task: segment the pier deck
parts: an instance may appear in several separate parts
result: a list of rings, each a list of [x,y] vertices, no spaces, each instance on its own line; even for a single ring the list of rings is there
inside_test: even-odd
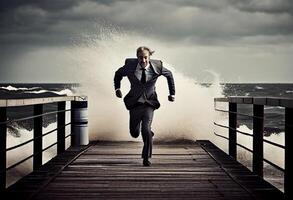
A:
[[[218,200],[227,199],[236,200],[241,199],[245,200],[256,199],[283,199],[283,194],[278,190],[257,176],[252,174],[249,170],[232,159],[209,141],[183,142],[173,143],[162,143],[154,144],[152,163],[151,167],[143,167],[140,155],[142,143],[128,142],[96,142],[85,148],[77,148],[72,147],[17,183],[6,190],[8,199],[63,199],[147,199],[199,199],[203,200],[214,199]]]

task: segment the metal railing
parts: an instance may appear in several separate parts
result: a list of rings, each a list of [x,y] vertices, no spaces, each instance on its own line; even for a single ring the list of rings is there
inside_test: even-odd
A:
[[[293,135],[293,99],[286,98],[244,97],[229,97],[225,98],[214,98],[215,106],[215,110],[219,112],[225,112],[229,114],[229,126],[222,125],[215,122],[214,121],[214,125],[224,128],[226,128],[229,130],[228,137],[219,134],[215,132],[213,133],[217,136],[228,140],[229,142],[228,149],[229,155],[235,159],[237,159],[237,146],[243,148],[252,153],[252,172],[262,177],[263,177],[263,162],[265,162],[279,170],[284,172],[284,193],[285,199],[292,199],[293,195],[292,191],[290,191],[290,186],[293,182],[292,172],[290,172],[290,168],[292,171],[292,165],[289,160],[289,155],[293,155],[293,147],[291,143]],[[264,130],[264,106],[277,106],[285,108],[285,145],[283,145],[267,140],[263,138]],[[281,148],[285,150],[285,160],[284,169],[271,161],[264,158],[264,143],[266,143],[276,147]],[[253,134],[248,133],[237,130],[237,116],[239,115],[249,117],[251,117],[253,121]],[[252,137],[253,141],[253,149],[250,149],[238,143],[237,142],[237,133]],[[237,104],[249,104],[253,105],[253,115],[249,115],[237,112]],[[229,103],[229,110],[222,110],[216,108],[216,102],[225,102]]]
[[[71,109],[66,109],[66,102],[70,101],[71,103],[85,99],[77,96],[72,96],[70,97],[53,97],[45,98],[23,99],[10,99],[0,100],[0,164],[0,190],[5,190],[6,186],[6,177],[7,171],[11,170],[19,165],[32,158],[33,160],[33,170],[37,169],[43,165],[43,152],[57,145],[57,155],[58,155],[65,151],[65,142],[68,137],[71,137],[71,145],[74,144],[74,139],[72,131],[67,136],[65,130],[67,126],[71,125],[72,126],[71,122],[65,124],[66,118],[66,112],[73,110]],[[7,148],[7,124],[15,122],[23,121],[29,119],[33,119],[33,138],[21,143],[11,147]],[[24,146],[33,142],[33,151],[32,155],[26,157],[7,167],[7,152],[11,151]],[[7,119],[7,107],[16,107],[27,106],[29,105],[33,106],[33,116],[26,117],[10,120]],[[52,115],[57,115],[57,128],[49,131],[43,134],[43,116]],[[43,149],[43,137],[48,135],[57,131],[57,142],[53,143]],[[43,108],[44,104],[48,104],[49,103],[57,103],[57,111],[53,111],[44,113]],[[72,111],[71,113],[71,121],[72,119]]]

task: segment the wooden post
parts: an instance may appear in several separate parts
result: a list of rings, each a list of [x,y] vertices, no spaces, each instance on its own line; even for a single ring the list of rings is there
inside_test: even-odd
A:
[[[237,113],[236,115],[237,109],[237,104],[235,103],[229,103],[229,128],[230,126],[229,133],[229,155],[236,159],[237,159],[237,150],[236,146],[237,138],[237,134],[236,130],[237,126]],[[232,112],[234,113],[231,113]]]
[[[42,152],[43,138],[41,137],[39,136],[42,136],[42,125],[43,119],[41,115],[40,117],[38,117],[34,118],[34,138],[39,137],[40,137],[35,140],[34,141],[34,149],[33,153],[36,154],[33,159],[33,170],[35,170],[39,168],[42,164]],[[34,105],[34,115],[38,115],[43,114],[43,105],[41,104],[36,104],[38,105]]]
[[[263,138],[264,122],[264,118],[263,120],[264,114],[264,106],[262,105],[253,105],[253,117],[254,115],[253,122],[253,172],[259,176],[263,177],[263,156],[264,152],[263,147]]]
[[[74,134],[72,135],[71,136],[71,146],[75,146],[73,145],[76,144],[76,138],[73,131],[74,131],[74,125],[75,127],[74,120],[75,122],[74,117],[74,110],[76,106],[75,105],[75,101],[71,101],[71,134]]]
[[[286,108],[285,111],[285,165],[284,184],[284,189],[285,199],[288,200],[293,198],[293,195],[292,188],[290,189],[292,186],[293,176],[292,169],[293,165],[291,164],[290,163],[290,156],[292,156],[293,154],[293,148],[291,142],[293,138],[293,108]]]
[[[58,112],[57,117],[57,129],[58,127],[57,134],[57,154],[59,154],[65,151],[65,112]],[[66,102],[58,102],[58,111],[65,110],[66,104]]]
[[[0,191],[1,191],[5,190],[6,186],[6,161],[7,163],[6,156],[6,148],[7,142],[6,144],[7,132],[7,124],[2,122],[6,122],[7,118],[7,111],[6,107],[0,107],[0,123],[2,123],[4,124],[0,124]]]

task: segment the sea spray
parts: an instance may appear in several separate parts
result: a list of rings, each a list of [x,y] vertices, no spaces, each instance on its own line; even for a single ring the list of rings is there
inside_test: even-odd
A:
[[[149,46],[156,51],[152,59],[159,59],[163,61],[163,65],[172,71],[175,81],[176,89],[175,102],[170,102],[167,100],[168,92],[167,82],[164,76],[159,77],[156,86],[156,90],[158,94],[158,98],[161,103],[161,107],[155,111],[152,129],[155,133],[155,140],[191,139],[191,140],[212,138],[213,118],[214,113],[213,106],[213,98],[217,96],[221,96],[221,87],[217,82],[208,88],[197,84],[196,78],[190,77],[183,75],[180,71],[181,66],[173,66],[169,61],[172,55],[165,52],[170,52],[170,47],[162,42],[139,36],[131,33],[127,34],[118,29],[107,28],[103,27],[99,32],[99,37],[94,35],[85,37],[80,44],[76,44],[70,51],[71,57],[76,60],[76,64],[78,69],[78,82],[82,84],[78,93],[84,95],[88,95],[89,107],[89,131],[91,140],[139,140],[131,138],[128,130],[129,114],[124,105],[122,100],[115,97],[113,78],[116,70],[124,65],[125,58],[131,57],[135,57],[136,48],[143,45]],[[122,86],[121,90],[124,96],[129,90],[129,84],[126,76],[122,81]]]
[[[29,159],[21,164],[7,171],[7,186],[9,186],[17,181],[24,176],[32,172],[33,168],[32,169],[33,163],[32,164],[33,159]],[[25,158],[33,154],[33,144],[32,142],[13,150],[7,152],[7,167],[11,166],[16,163]],[[7,149],[14,146],[25,142],[33,138],[33,130],[28,130],[21,128],[17,137],[12,134],[7,134]],[[49,134],[43,137],[43,149],[56,142],[57,140],[57,131]],[[57,154],[57,149],[56,145],[43,152],[43,164],[47,162],[53,158]],[[52,123],[47,126],[43,128],[43,134],[57,128],[57,123]],[[66,123],[70,122],[70,113],[66,112]],[[66,135],[70,133],[70,125],[65,128]],[[66,141],[66,149],[70,144],[70,137]],[[70,104],[67,104],[67,110],[70,106]]]

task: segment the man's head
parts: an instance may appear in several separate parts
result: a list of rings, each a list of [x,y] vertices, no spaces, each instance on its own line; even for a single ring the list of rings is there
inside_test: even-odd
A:
[[[154,52],[155,51],[151,51],[150,48],[143,46],[141,48],[140,46],[137,50],[137,56],[139,64],[143,67],[146,67],[149,63],[150,57]]]

